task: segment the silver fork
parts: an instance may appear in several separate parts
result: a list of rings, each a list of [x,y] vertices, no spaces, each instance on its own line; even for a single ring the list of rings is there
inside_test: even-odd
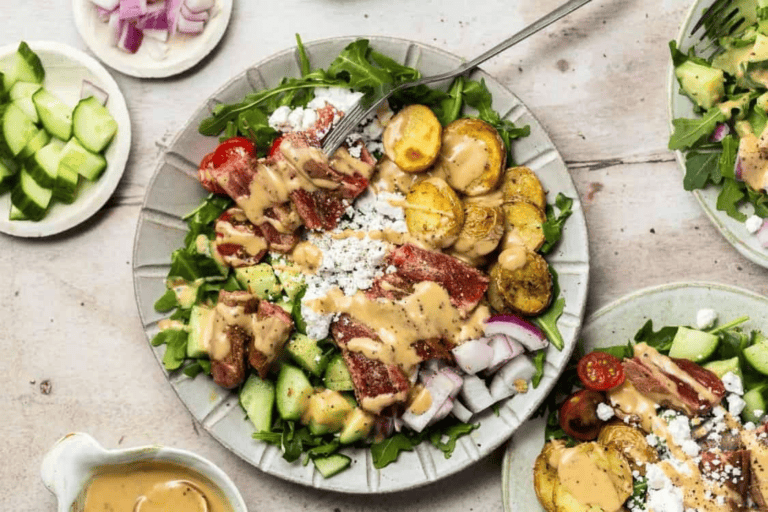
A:
[[[712,42],[716,42],[719,38],[736,34],[739,30],[747,27],[756,21],[757,0],[716,0],[701,16],[689,33],[693,36],[700,28],[705,27],[699,40],[708,39]]]
[[[341,121],[333,128],[323,141],[323,152],[327,155],[333,154],[343,143],[352,131],[394,93],[407,88],[454,78],[469,72],[482,63],[523,40],[583,6],[591,0],[571,0],[533,23],[509,38],[472,60],[465,63],[451,71],[423,78],[410,82],[403,83],[395,87],[390,87],[378,93],[376,97],[367,101],[360,101],[342,117]]]

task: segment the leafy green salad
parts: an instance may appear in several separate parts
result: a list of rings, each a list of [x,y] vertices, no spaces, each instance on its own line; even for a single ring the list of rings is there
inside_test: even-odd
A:
[[[350,458],[337,452],[345,445],[370,446],[374,468],[382,468],[395,461],[401,451],[409,451],[426,439],[450,458],[458,439],[479,426],[448,416],[418,433],[403,430],[384,437],[328,432],[303,423],[280,407],[280,380],[296,378],[316,389],[321,388],[341,391],[354,404],[350,375],[343,363],[340,351],[331,339],[313,340],[308,337],[300,303],[307,288],[300,275],[279,254],[268,253],[259,265],[233,270],[220,264],[211,256],[210,241],[215,238],[214,222],[235,203],[227,196],[212,194],[186,218],[189,229],[182,247],[173,252],[167,280],[168,290],[154,305],[158,312],[172,312],[167,325],[152,340],[153,346],[166,345],[163,364],[167,371],[181,371],[189,377],[212,372],[209,358],[194,347],[201,311],[215,304],[220,291],[258,290],[257,296],[280,306],[291,316],[296,330],[286,346],[285,353],[278,361],[279,375],[262,380],[253,372],[239,390],[241,404],[256,429],[253,438],[278,446],[286,460],[295,461],[304,454],[303,463],[313,462],[324,477],[332,476],[350,465]],[[358,40],[348,45],[327,69],[312,69],[305,49],[297,37],[302,77],[286,78],[275,88],[250,93],[239,103],[218,105],[199,127],[200,134],[222,138],[245,137],[252,141],[259,156],[264,156],[280,133],[269,125],[269,116],[282,105],[292,108],[305,106],[313,99],[315,87],[343,87],[369,95],[388,84],[398,84],[420,77],[419,70],[404,66],[371,48],[367,40]],[[401,91],[390,99],[390,106],[395,112],[407,105],[417,103],[429,106],[443,125],[466,116],[465,107],[496,128],[509,153],[507,162],[512,162],[511,145],[513,140],[529,135],[529,126],[520,127],[502,118],[492,107],[491,95],[484,82],[460,77],[445,91],[422,86]],[[546,241],[542,252],[550,252],[562,236],[563,225],[571,212],[572,200],[561,194],[553,205],[547,205],[543,229]],[[556,326],[566,301],[560,296],[556,275],[552,269],[555,291],[551,306],[534,320],[559,349],[564,342]],[[545,351],[540,351],[534,360],[537,370],[532,382],[537,386],[543,374]],[[276,392],[278,414],[272,418]],[[264,401],[269,404],[265,414]],[[293,377],[282,374],[292,372]]]

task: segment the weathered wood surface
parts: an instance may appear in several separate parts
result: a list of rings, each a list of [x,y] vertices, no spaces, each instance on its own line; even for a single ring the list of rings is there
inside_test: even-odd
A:
[[[126,97],[132,117],[134,138],[127,170],[114,197],[90,222],[68,233],[39,241],[0,236],[0,320],[3,326],[0,336],[0,382],[5,400],[0,432],[0,494],[5,510],[42,511],[56,509],[38,476],[41,457],[56,439],[70,431],[87,431],[108,447],[161,443],[187,448],[210,458],[233,477],[252,511],[317,510],[349,512],[365,510],[394,511],[501,510],[501,450],[454,477],[416,491],[372,498],[346,496],[301,488],[257,471],[231,454],[197,426],[172,391],[147,346],[136,311],[131,274],[131,252],[138,211],[157,156],[198,105],[231,76],[258,60],[293,44],[296,31],[307,41],[341,35],[389,35],[415,39],[470,58],[560,4],[562,0],[413,1],[407,0],[286,0],[270,2],[237,1],[229,30],[214,53],[195,69],[169,80],[140,80],[113,72]],[[585,206],[590,235],[591,273],[588,313],[629,292],[650,285],[687,280],[710,280],[766,292],[766,271],[737,254],[709,222],[692,196],[682,190],[680,172],[666,146],[668,132],[666,85],[669,40],[674,37],[690,2],[681,0],[595,0],[580,11],[487,64],[485,68],[516,92],[544,124],[569,165]],[[0,45],[17,41],[54,39],[85,50],[76,31],[69,1],[21,3],[0,0],[3,23]],[[44,380],[50,384],[49,394],[41,391]]]

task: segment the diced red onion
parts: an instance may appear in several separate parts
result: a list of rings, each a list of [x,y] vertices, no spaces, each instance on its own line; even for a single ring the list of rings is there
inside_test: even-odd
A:
[[[712,142],[721,142],[730,132],[730,128],[728,124],[724,123],[719,123],[714,130],[709,139],[711,143]]]
[[[137,27],[142,30],[152,29],[153,30],[163,30],[167,31],[170,27],[168,19],[168,13],[164,10],[160,10],[160,11],[149,13],[139,18],[136,23]]]
[[[123,26],[124,22],[120,19],[118,11],[114,11],[110,16],[108,23],[108,29],[112,37],[111,45],[117,45],[120,40],[122,34]]]
[[[526,356],[521,356],[513,359],[500,369],[492,380],[490,390],[491,394],[496,401],[509,397],[519,392],[517,385],[518,381],[529,382],[536,372],[536,368],[532,361]]]
[[[147,0],[147,11],[145,16],[153,15],[160,12],[165,12],[166,10],[165,0],[153,1]]]
[[[183,0],[166,0],[166,11],[168,24],[168,28],[171,34],[175,34],[177,30],[178,20],[181,18],[180,13],[180,8]]]
[[[117,8],[119,4],[119,0],[91,0],[97,7],[109,12],[113,11]]]
[[[101,22],[108,23],[111,15],[115,10],[116,9],[110,10],[108,10],[98,6],[96,6],[97,17]]]
[[[184,0],[184,4],[188,10],[195,13],[199,13],[207,10],[212,8],[215,4],[215,0]]]
[[[188,34],[197,34],[201,33],[204,29],[204,22],[200,21],[191,21],[187,19],[180,15],[177,19],[177,32]]]
[[[549,343],[543,332],[535,325],[514,315],[508,315],[495,315],[486,320],[485,331],[485,335],[489,336],[493,334],[503,334],[519,342],[530,351],[540,350],[547,347]]]
[[[461,397],[462,401],[467,407],[471,411],[475,413],[480,412],[491,406],[495,401],[485,384],[483,380],[476,376],[472,375],[468,375],[464,377],[464,381],[461,392]]]
[[[83,80],[81,90],[80,98],[83,99],[93,96],[101,105],[106,105],[109,95],[108,93],[88,80]]]
[[[141,30],[137,29],[134,23],[123,23],[122,31],[120,39],[117,44],[118,48],[129,53],[136,53],[141,45],[143,38],[143,34]]]
[[[186,4],[182,3],[180,8],[180,12],[181,16],[188,20],[193,21],[200,21],[204,22],[208,21],[209,17],[208,11],[196,12],[190,11]]]
[[[452,413],[456,418],[465,423],[467,423],[472,419],[473,413],[468,409],[460,402],[458,400],[454,400],[453,403]]]
[[[481,339],[468,341],[452,349],[453,354],[459,367],[466,373],[472,375],[487,368],[490,364],[493,357],[493,350],[487,343],[486,337]]]
[[[380,438],[387,438],[391,436],[394,429],[394,421],[393,417],[378,416],[374,424],[374,431],[375,437]]]
[[[494,373],[505,364],[512,359],[525,351],[523,345],[503,334],[495,334],[490,337],[489,346],[493,349],[494,353],[492,360],[485,372],[490,375]]]
[[[168,30],[143,29],[142,31],[145,37],[152,39],[156,41],[164,43],[168,41],[169,37],[169,33]]]
[[[422,413],[418,414],[414,414],[410,409],[406,410],[401,417],[402,420],[408,427],[417,432],[421,432],[434,418],[443,405],[449,397],[456,384],[448,377],[441,373],[437,373],[424,385],[431,397],[431,403],[428,409]]]
[[[768,247],[768,220],[764,220],[763,224],[759,231],[758,231],[756,235],[759,242],[763,247]]]
[[[453,408],[453,399],[449,397],[445,400],[429,423],[430,425],[435,423],[443,419],[448,416],[451,412]]]
[[[740,156],[737,156],[735,163],[734,169],[734,173],[735,179],[739,181],[743,181],[743,163]]]
[[[147,0],[120,0],[119,5],[120,18],[124,20],[137,18],[147,13]]]

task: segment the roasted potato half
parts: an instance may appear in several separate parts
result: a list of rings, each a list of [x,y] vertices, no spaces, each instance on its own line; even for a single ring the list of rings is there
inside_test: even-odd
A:
[[[534,204],[527,201],[518,199],[518,200],[504,204],[503,206],[505,221],[505,228],[509,231],[514,232],[517,236],[529,250],[534,251],[538,250],[543,244],[545,240],[544,233],[542,227],[546,219],[546,214]]]
[[[546,443],[541,452],[537,457],[534,464],[534,489],[541,505],[548,512],[556,512],[554,498],[555,487],[557,484],[557,473],[556,469],[549,465],[549,459],[553,451],[557,448],[563,445],[562,441],[551,441]]]
[[[435,248],[444,248],[450,246],[457,240],[464,223],[464,210],[462,202],[454,190],[442,179],[432,177],[419,182],[412,186],[406,197],[405,218],[409,233]]]
[[[609,477],[616,492],[615,501],[618,506],[612,510],[621,509],[621,504],[631,496],[633,489],[633,483],[632,474],[628,462],[615,448],[602,446],[594,442],[586,442],[573,448],[589,458],[593,463]],[[558,478],[554,492],[555,512],[603,512],[602,508],[595,503],[587,504],[583,503],[572,494],[562,480]],[[596,496],[596,499],[606,499],[606,496]]]
[[[647,441],[644,433],[639,430],[621,422],[612,422],[604,426],[601,430],[597,439],[598,443],[604,446],[610,446],[618,450],[627,460],[630,465],[631,469],[639,471],[641,475],[645,475],[645,464],[649,462],[653,463],[658,461],[658,455],[655,449],[650,446]]]
[[[489,254],[497,247],[504,233],[504,217],[502,208],[498,206],[476,204],[465,200],[464,209],[464,223],[458,238],[453,247],[456,252],[465,255],[470,258],[475,258]]]
[[[443,131],[440,155],[435,166],[436,172],[444,174],[448,183],[457,190],[469,196],[475,196],[485,194],[496,188],[506,161],[506,150],[503,141],[494,127],[488,123],[478,119],[463,118],[452,122]]]
[[[508,268],[499,263],[495,264],[490,271],[491,282],[507,307],[524,316],[534,316],[539,314],[547,308],[552,300],[553,290],[553,282],[547,263],[541,255],[531,251],[526,252],[524,264]],[[497,309],[495,305],[491,302],[492,306]]]
[[[507,169],[504,174],[501,189],[505,203],[522,199],[535,205],[543,211],[546,207],[546,193],[541,183],[536,175],[530,168],[522,166],[518,166]]]
[[[383,136],[384,153],[403,171],[414,173],[424,171],[434,163],[440,152],[441,147],[442,127],[438,119],[430,109],[423,105],[410,105],[399,112],[390,120],[385,129]]]

